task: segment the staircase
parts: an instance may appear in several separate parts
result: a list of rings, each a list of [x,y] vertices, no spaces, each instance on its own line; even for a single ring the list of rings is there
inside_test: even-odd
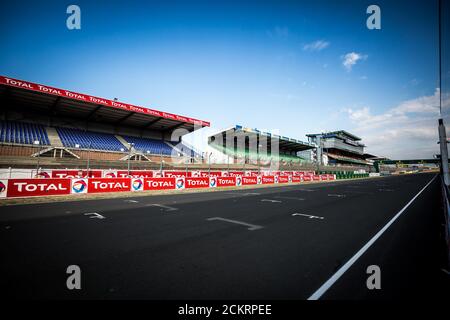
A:
[[[124,138],[119,135],[115,135],[115,136],[119,142],[123,144],[126,149],[129,149],[130,145]]]
[[[63,147],[62,141],[61,140],[55,128],[51,127],[46,127],[45,129],[51,146],[56,147]]]

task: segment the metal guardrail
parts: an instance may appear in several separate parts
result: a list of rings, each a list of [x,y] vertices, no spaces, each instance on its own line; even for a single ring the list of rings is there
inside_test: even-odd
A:
[[[445,227],[445,239],[447,246],[447,267],[446,265],[447,271],[450,271],[450,189],[444,182],[442,175],[441,174],[441,183],[443,200]]]

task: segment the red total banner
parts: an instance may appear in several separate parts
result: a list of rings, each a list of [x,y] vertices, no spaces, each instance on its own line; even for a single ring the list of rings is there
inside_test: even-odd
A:
[[[242,179],[242,185],[254,185],[258,184],[258,177],[256,176],[243,176]]]
[[[274,184],[275,182],[275,177],[273,176],[262,176],[262,184]]]
[[[203,126],[210,126],[209,122],[192,118],[156,110],[111,100],[65,90],[16,79],[2,76],[0,76],[0,84],[6,85],[53,95],[94,104],[101,105],[109,107],[153,116],[191,123]]]
[[[209,186],[209,177],[189,177],[185,178],[185,187],[186,189],[193,188],[208,188]]]
[[[122,170],[124,171],[117,171],[117,177],[120,178],[125,178],[131,176],[129,177],[138,178],[148,178],[153,177],[153,171],[139,170],[131,170],[129,174],[127,170]]]
[[[230,171],[229,174],[230,177],[239,176],[243,176],[244,174],[244,172],[242,171]]]
[[[166,190],[175,189],[175,179],[174,177],[172,178],[145,178],[144,181],[144,190]]]
[[[236,186],[236,177],[217,177],[217,187],[234,186]]]
[[[278,182],[281,183],[288,183],[289,181],[289,176],[281,175],[278,178]]]
[[[292,182],[295,183],[302,182],[302,177],[300,176],[294,176],[296,175],[292,176]]]
[[[131,178],[93,178],[88,180],[88,193],[114,192],[122,192],[131,190]]]
[[[165,178],[176,177],[190,177],[192,176],[192,172],[188,171],[164,171],[163,173]]]
[[[207,177],[212,176],[221,177],[222,175],[222,171],[210,171],[212,172],[205,171],[201,171],[199,173],[201,178],[202,177]]]
[[[12,179],[8,180],[7,197],[28,197],[32,196],[53,195],[61,195],[70,194],[71,183],[71,179],[54,179],[51,178],[47,179]]]
[[[87,170],[52,170],[51,174],[52,178],[76,178],[87,177]],[[89,170],[89,177],[94,178],[101,178],[102,176],[102,171],[100,170]]]

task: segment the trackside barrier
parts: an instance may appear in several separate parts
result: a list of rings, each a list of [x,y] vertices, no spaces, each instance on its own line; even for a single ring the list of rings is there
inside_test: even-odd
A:
[[[443,178],[441,173],[441,180],[442,194],[444,213],[444,227],[445,229],[443,233],[444,235],[444,240],[446,243],[446,251],[447,249],[446,256],[447,258],[445,263],[445,267],[449,272],[450,268],[450,199],[450,191],[448,186],[446,186]]]
[[[186,189],[246,186],[246,185],[298,183],[302,182],[326,180],[333,180],[337,177],[333,174],[326,174],[316,175],[309,173],[299,175],[294,172],[282,173],[275,175],[249,175],[245,172],[234,172],[228,176],[222,176],[216,175],[204,176],[201,171],[197,174],[192,173],[193,176],[186,176],[185,172],[179,171],[178,172],[172,171],[167,178],[165,173],[163,178],[159,176],[145,177],[148,172],[138,172],[132,177],[123,177],[123,172],[119,171],[115,171],[111,178],[44,178],[22,179],[0,179],[0,198],[29,197],[37,196],[89,194],[111,192],[127,192],[131,191],[136,192],[154,190],[165,190]],[[54,173],[57,175],[62,173]]]

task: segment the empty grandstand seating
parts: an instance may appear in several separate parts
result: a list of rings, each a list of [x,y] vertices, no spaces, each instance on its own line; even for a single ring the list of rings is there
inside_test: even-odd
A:
[[[200,157],[201,155],[197,152],[192,149],[185,144],[181,142],[179,143],[172,143],[172,142],[169,144],[173,145],[185,155],[192,158],[196,157]]]
[[[126,149],[126,147],[112,134],[101,133],[86,131],[70,128],[63,128],[60,127],[56,128],[60,138],[64,146],[70,148],[75,148],[78,143],[80,148],[89,149],[103,150],[110,151],[123,151],[120,149]]]
[[[40,125],[21,122],[11,121],[5,121],[1,120],[0,123],[0,142],[3,143],[24,144],[28,144],[33,145],[35,141],[39,141],[39,145],[50,145],[49,140],[44,126]]]
[[[129,143],[133,143],[135,149],[144,153],[147,153],[160,155],[160,154],[165,155],[171,155],[173,148],[161,140],[152,139],[148,138],[141,138],[129,136],[121,135]]]

